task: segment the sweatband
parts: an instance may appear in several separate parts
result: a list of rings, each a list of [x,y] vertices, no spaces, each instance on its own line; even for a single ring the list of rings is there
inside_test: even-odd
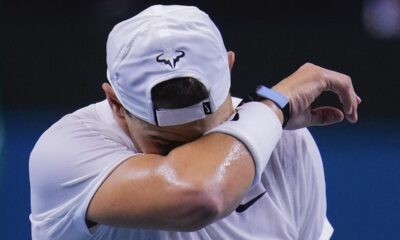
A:
[[[216,132],[228,134],[240,140],[247,148],[252,156],[255,167],[255,175],[251,188],[259,182],[273,151],[282,134],[282,125],[275,113],[265,104],[258,102],[248,102],[237,108],[238,112],[234,114],[233,118],[206,132],[205,134],[213,133]]]

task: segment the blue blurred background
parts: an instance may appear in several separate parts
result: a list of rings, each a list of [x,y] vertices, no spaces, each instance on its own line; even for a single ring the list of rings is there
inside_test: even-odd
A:
[[[100,86],[105,80],[105,44],[107,36],[113,25],[135,14],[154,3],[196,5],[209,14],[219,27],[224,37],[227,48],[235,51],[237,60],[232,75],[232,93],[237,96],[243,96],[259,82],[270,86],[294,71],[306,61],[348,74],[352,77],[355,88],[363,100],[360,110],[360,121],[355,125],[344,123],[329,127],[316,127],[311,130],[319,146],[324,161],[328,201],[328,215],[335,229],[333,239],[400,239],[400,230],[397,226],[400,222],[400,189],[397,185],[400,181],[400,125],[398,119],[400,112],[399,94],[400,82],[398,71],[400,67],[400,0],[344,1],[250,1],[158,1],[110,0],[68,1],[13,1],[1,0],[0,5],[1,43],[0,74],[0,157],[0,239],[30,239],[29,213],[30,209],[28,162],[30,152],[40,134],[63,115],[81,107],[104,98]],[[338,100],[331,94],[325,94],[318,104],[338,105]]]

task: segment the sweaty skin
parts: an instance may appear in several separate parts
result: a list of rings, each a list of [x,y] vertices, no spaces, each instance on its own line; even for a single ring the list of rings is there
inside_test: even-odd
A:
[[[218,132],[203,136],[204,132],[226,121],[234,113],[229,95],[218,111],[201,120],[182,125],[170,127],[159,127],[148,124],[134,117],[128,116],[109,84],[102,84],[111,107],[114,117],[119,125],[131,138],[137,148],[145,154],[132,157],[117,167],[99,188],[90,203],[87,213],[87,219],[93,222],[120,227],[161,229],[177,231],[192,231],[203,227],[231,213],[237,207],[253,180],[254,176],[254,164],[250,154],[242,143],[233,137]],[[349,77],[311,64],[305,64],[294,73],[276,85],[274,89],[288,97],[291,104],[291,119],[287,125],[290,129],[329,124],[342,121],[345,116],[350,122],[357,122],[357,106],[361,101],[354,91]],[[311,104],[323,91],[332,91],[338,94],[343,104],[343,110],[326,107],[311,109]],[[283,116],[278,107],[270,101],[266,100],[262,102],[270,107],[282,122]],[[233,52],[228,52],[229,64],[232,68],[235,56]]]
[[[241,143],[235,143],[228,151],[228,153],[223,161],[223,163],[218,167],[215,181],[218,182],[225,178],[225,175],[228,174],[229,167],[234,164],[237,159],[237,156],[243,154],[241,150]]]

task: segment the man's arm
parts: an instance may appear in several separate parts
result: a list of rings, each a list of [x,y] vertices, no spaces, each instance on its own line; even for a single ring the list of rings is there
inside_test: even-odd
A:
[[[219,218],[226,215],[235,209],[241,198],[246,192],[253,178],[254,168],[250,154],[239,140],[224,134],[214,133],[172,150],[167,156],[147,154],[130,158],[122,164],[107,178],[93,198],[88,209],[87,218],[95,222],[114,226],[138,228],[150,228],[188,231],[203,227]]]
[[[244,145],[238,140],[230,136],[219,133],[213,133],[175,149],[166,156],[150,155],[135,156],[121,164],[105,181],[94,196],[87,211],[87,218],[95,222],[115,226],[138,228],[149,228],[187,231],[200,228],[232,212],[248,189],[254,177],[254,164],[251,156]],[[276,89],[290,98],[293,117],[292,127],[296,128],[337,122],[343,120],[343,114],[336,109],[321,109],[313,111],[310,107],[311,103],[324,91],[331,90],[339,95],[344,106],[345,115],[352,123],[357,120],[357,106],[359,99],[355,93],[349,77],[311,64],[306,64],[288,78],[276,85]],[[266,146],[275,146],[277,139],[266,139]],[[272,107],[280,120],[282,115],[277,108]],[[272,104],[266,100],[265,104]],[[272,128],[281,126],[270,126]]]

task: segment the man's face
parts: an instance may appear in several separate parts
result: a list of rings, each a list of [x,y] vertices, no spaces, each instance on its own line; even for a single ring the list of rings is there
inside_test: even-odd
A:
[[[230,94],[225,101],[216,112],[208,116],[204,119],[199,120],[185,124],[173,126],[161,127],[149,124],[133,116],[126,116],[126,123],[128,127],[129,134],[136,147],[142,152],[145,153],[164,155],[168,154],[172,149],[201,137],[205,132],[217,126],[228,119],[233,112],[233,109]]]

